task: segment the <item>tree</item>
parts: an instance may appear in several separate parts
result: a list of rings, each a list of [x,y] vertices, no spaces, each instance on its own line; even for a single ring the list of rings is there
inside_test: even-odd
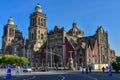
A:
[[[21,64],[23,64],[24,65],[29,63],[28,59],[24,57],[21,57],[20,60],[21,60]]]
[[[0,63],[2,63],[2,56],[0,56]]]
[[[3,55],[5,56],[1,56],[0,59],[0,63],[9,64],[15,64],[21,66],[23,64],[24,65],[29,63],[28,59],[24,57],[22,57],[11,55]]]
[[[116,56],[116,62],[120,62],[120,56]]]
[[[114,68],[116,72],[119,72],[120,68],[120,56],[116,56],[116,61],[112,63],[113,70]]]

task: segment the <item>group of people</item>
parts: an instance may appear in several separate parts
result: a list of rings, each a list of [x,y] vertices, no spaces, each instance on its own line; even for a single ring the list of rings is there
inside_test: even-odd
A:
[[[108,65],[105,70],[104,66],[103,65],[102,70],[103,74],[104,73],[106,69],[108,72]]]
[[[85,68],[86,74],[88,74],[88,72],[91,72],[92,67],[87,67]],[[83,69],[84,70],[84,69]],[[84,72],[84,71],[83,71]]]
[[[86,74],[88,74],[88,72],[91,72],[92,67],[90,66],[85,68]],[[105,70],[108,70],[108,67],[104,68],[104,66],[102,67],[102,71],[104,74]]]

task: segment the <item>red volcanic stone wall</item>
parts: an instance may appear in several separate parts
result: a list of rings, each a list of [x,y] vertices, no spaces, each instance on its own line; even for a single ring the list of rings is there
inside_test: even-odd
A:
[[[41,53],[40,51],[41,55],[41,59],[44,60],[46,59],[46,50],[44,49],[42,49]]]
[[[72,57],[74,57],[73,52],[74,54],[74,52],[73,48],[70,43],[69,43],[67,38],[65,38],[65,42],[66,50],[66,62],[68,62],[68,60],[70,57],[70,52],[68,51],[73,51],[72,53]]]
[[[98,50],[99,46],[98,48],[98,42],[96,38],[95,44],[93,50],[94,50],[94,54],[93,55],[95,59],[95,63],[98,63],[98,58],[99,50],[98,52],[99,48]]]
[[[88,57],[91,57],[92,53],[91,47],[89,46],[88,50],[87,48],[87,53]]]

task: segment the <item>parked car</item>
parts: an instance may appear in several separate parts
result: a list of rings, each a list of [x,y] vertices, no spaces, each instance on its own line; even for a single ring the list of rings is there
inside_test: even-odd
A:
[[[44,71],[42,72],[46,71],[49,71],[49,68],[47,67],[38,67],[38,71]]]
[[[32,72],[32,69],[30,68],[23,68],[23,72]]]

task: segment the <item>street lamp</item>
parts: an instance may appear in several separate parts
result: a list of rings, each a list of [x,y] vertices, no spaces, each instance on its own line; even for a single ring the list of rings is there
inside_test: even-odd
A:
[[[76,56],[75,61],[75,65],[77,71],[77,53],[75,49],[75,58]]]
[[[51,70],[52,68],[52,47],[51,50],[51,54],[50,52],[51,56]]]
[[[105,54],[105,69],[106,67],[106,63],[107,65],[106,60],[107,58]]]

